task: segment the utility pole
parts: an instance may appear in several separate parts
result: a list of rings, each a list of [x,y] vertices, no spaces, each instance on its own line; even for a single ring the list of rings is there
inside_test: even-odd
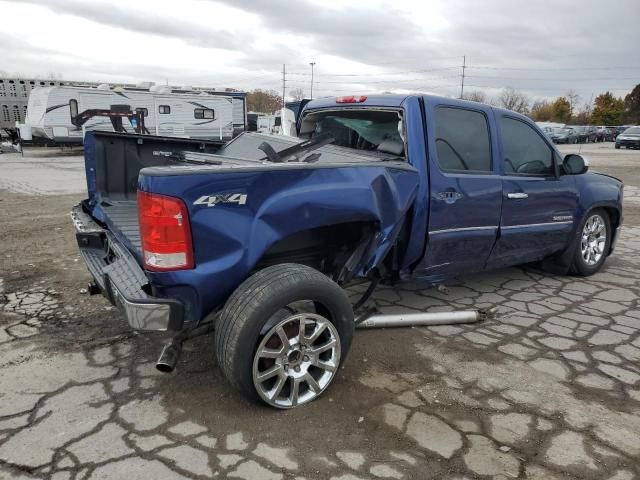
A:
[[[314,67],[316,63],[317,62],[310,62],[309,64],[311,67],[311,82],[310,95],[310,99],[313,100],[313,93],[314,75]]]
[[[282,108],[284,108],[285,104],[286,81],[286,71],[285,64],[283,64],[282,69]]]
[[[463,99],[464,89],[465,72],[466,66],[466,56],[467,55],[463,56],[462,74],[461,79],[461,84],[460,99]]]

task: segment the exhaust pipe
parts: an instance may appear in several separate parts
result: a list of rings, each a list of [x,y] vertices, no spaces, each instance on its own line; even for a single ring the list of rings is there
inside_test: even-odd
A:
[[[496,313],[492,310],[485,311],[481,310],[470,310],[468,311],[421,313],[395,314],[374,315],[363,320],[355,326],[358,328],[387,328],[394,327],[427,326],[476,323],[484,320],[489,316]]]
[[[174,371],[179,360],[182,351],[183,343],[189,339],[204,335],[213,331],[215,325],[213,321],[209,321],[195,328],[187,327],[174,336],[170,342],[165,345],[157,361],[156,366],[157,370],[164,373],[170,373]]]
[[[174,371],[177,364],[179,360],[182,349],[182,343],[171,342],[164,347],[157,361],[156,366],[157,370],[164,373],[170,373]]]

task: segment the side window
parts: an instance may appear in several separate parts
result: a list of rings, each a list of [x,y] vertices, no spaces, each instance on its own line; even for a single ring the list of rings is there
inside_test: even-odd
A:
[[[69,103],[70,107],[70,114],[72,118],[76,117],[78,114],[78,104],[77,100],[73,99],[71,99]]]
[[[145,118],[148,117],[148,109],[146,108],[136,108],[135,111],[142,114]]]
[[[538,175],[554,175],[554,167],[553,163],[554,151],[532,127],[522,121],[507,117],[500,117],[504,160],[505,174]]]
[[[194,110],[194,118],[197,119],[214,119],[214,109],[197,108],[195,109]]]
[[[441,170],[449,172],[466,173],[482,173],[491,172],[491,151],[488,125],[485,115],[477,111],[448,107],[436,107],[434,118],[437,156],[438,164]]]
[[[171,110],[170,106],[168,105],[160,105],[159,108],[159,113],[162,114],[170,114]]]

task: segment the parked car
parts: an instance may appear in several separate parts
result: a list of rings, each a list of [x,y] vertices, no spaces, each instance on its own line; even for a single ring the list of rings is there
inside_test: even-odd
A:
[[[631,127],[626,129],[616,137],[615,144],[615,148],[618,149],[622,147],[629,148],[640,148],[640,127],[636,126],[637,127]]]
[[[618,127],[614,127],[614,140],[623,132],[627,129],[631,127],[629,126],[616,126]]]
[[[584,143],[595,142],[597,137],[595,127],[591,126],[571,126],[574,130],[578,136],[578,143]]]
[[[175,338],[162,354],[158,366],[165,371],[173,369],[184,340],[215,327],[213,347],[223,374],[245,397],[279,408],[290,408],[314,400],[328,388],[348,354],[354,334],[354,307],[342,288],[358,280],[371,282],[359,305],[379,282],[391,283],[412,279],[433,285],[454,276],[532,262],[558,274],[591,275],[599,271],[614,248],[622,223],[623,183],[610,176],[591,172],[581,155],[562,155],[531,119],[517,113],[474,102],[422,95],[328,97],[307,103],[296,122],[299,138],[243,133],[229,143],[102,132],[88,132],[85,148],[88,198],[72,209],[78,246],[93,279],[89,293],[102,292],[120,311],[134,330],[174,331]]]
[[[552,130],[550,137],[554,143],[563,144],[574,144],[578,143],[579,136],[573,128],[563,128],[557,127]]]
[[[614,136],[612,131],[611,128],[604,126],[600,126],[596,127],[596,141],[599,142],[613,141],[614,140]]]

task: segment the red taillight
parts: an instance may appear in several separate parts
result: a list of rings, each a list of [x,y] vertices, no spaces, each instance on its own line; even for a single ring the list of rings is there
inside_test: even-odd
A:
[[[188,214],[185,204],[179,199],[172,197],[138,191],[137,198],[143,260],[145,268],[154,271],[161,271],[189,269],[194,267],[191,233]]]
[[[336,99],[336,103],[361,103],[366,101],[367,100],[367,96],[345,96],[341,97],[337,97]]]

